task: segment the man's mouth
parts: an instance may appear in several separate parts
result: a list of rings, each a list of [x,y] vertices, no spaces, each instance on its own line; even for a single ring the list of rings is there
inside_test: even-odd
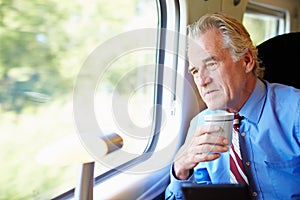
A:
[[[211,96],[216,92],[218,91],[216,90],[209,90],[204,92],[204,97],[207,98]]]

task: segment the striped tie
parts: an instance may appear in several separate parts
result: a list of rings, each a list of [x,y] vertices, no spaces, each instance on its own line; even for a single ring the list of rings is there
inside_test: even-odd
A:
[[[235,114],[234,119],[233,126],[232,145],[230,151],[230,182],[233,183],[244,183],[248,184],[248,180],[242,163],[242,159],[239,144],[239,129],[241,116],[239,114]]]

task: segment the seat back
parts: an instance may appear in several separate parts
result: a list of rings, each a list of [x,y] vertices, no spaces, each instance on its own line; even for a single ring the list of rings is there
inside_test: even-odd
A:
[[[280,83],[293,86],[300,89],[300,75],[299,71],[300,67],[300,32],[293,32],[276,36],[264,42],[257,46],[258,50],[258,57],[262,60],[262,64],[266,69],[264,79],[270,82]]]

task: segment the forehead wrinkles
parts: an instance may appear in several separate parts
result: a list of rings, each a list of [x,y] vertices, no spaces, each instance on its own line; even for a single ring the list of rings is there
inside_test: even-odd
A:
[[[199,36],[198,40],[193,40],[189,42],[188,51],[188,58],[191,65],[198,65],[204,62],[208,59],[213,57],[217,60],[222,60],[226,56],[228,56],[227,51],[229,50],[225,48],[224,49],[222,41],[218,40],[210,39],[212,41],[208,41],[209,38],[200,38]]]
[[[207,53],[206,52],[201,45],[197,42],[193,41],[194,42],[189,43],[188,52],[188,58],[192,65],[197,65],[195,64],[201,62],[204,57],[206,57]]]

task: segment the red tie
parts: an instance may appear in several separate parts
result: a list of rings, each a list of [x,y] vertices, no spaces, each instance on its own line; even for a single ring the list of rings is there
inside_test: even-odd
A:
[[[240,151],[239,142],[239,129],[241,117],[239,114],[235,114],[234,119],[233,126],[232,145],[230,151],[230,179],[231,183],[244,183],[248,184],[248,180],[242,163],[242,159]]]

